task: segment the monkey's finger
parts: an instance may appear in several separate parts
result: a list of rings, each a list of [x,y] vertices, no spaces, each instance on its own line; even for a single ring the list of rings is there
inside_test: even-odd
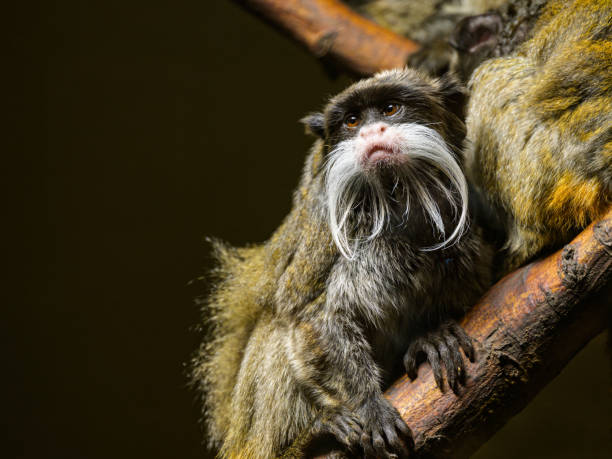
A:
[[[347,424],[347,441],[346,445],[353,453],[358,449],[360,438],[362,431],[361,427],[351,420]]]
[[[435,343],[440,356],[440,358],[446,369],[446,373],[448,382],[453,392],[457,393],[457,384],[456,373],[457,372],[453,371],[454,365],[454,361],[448,348],[445,341],[442,339],[436,339]]]
[[[375,429],[372,433],[372,443],[377,456],[377,458],[384,458],[386,459],[390,458],[389,452],[387,450],[385,441],[380,431]]]
[[[411,430],[401,417],[397,417],[395,421],[395,427],[400,433],[409,448],[412,449],[414,441],[413,440],[413,435]]]
[[[405,446],[407,447],[409,451],[414,451],[414,440],[413,435],[411,430],[408,426],[402,419],[398,417],[395,421],[395,426],[402,436],[404,441]]]
[[[360,440],[362,447],[364,451],[364,457],[367,459],[376,459],[376,453],[373,447],[372,442],[372,438],[367,432],[363,432]]]
[[[358,454],[360,443],[360,435],[359,435],[355,432],[351,432],[347,438],[347,442],[343,442],[343,444],[353,456],[359,455]]]
[[[423,346],[423,350],[425,351],[428,360],[431,366],[434,376],[435,381],[441,392],[444,392],[445,390],[443,382],[442,368],[440,364],[440,360],[439,353],[437,347],[429,342],[425,342]]]
[[[361,427],[354,418],[345,415],[341,415],[336,418],[337,423],[343,430],[347,431],[359,431],[361,434]]]
[[[451,329],[454,335],[458,340],[461,347],[468,358],[471,362],[475,362],[475,352],[472,339],[464,330],[462,327],[455,322],[451,323]]]
[[[349,419],[344,417],[338,417],[335,423],[331,425],[331,433],[344,445],[351,449],[355,447],[359,442],[361,430],[356,424]]]
[[[398,436],[394,425],[384,425],[383,429],[388,445],[396,452],[401,454],[401,457],[408,457],[409,453],[407,448]]]
[[[351,452],[356,455],[360,445],[360,440],[363,430],[362,423],[358,418],[354,416],[350,416],[345,418],[347,425],[350,429],[350,432],[348,436],[348,447]]]
[[[408,350],[404,356],[404,366],[406,370],[407,376],[412,380],[416,379],[417,375],[418,362],[417,357],[419,351],[416,346],[410,346]]]
[[[354,430],[356,430],[360,436],[363,429],[363,424],[360,418],[354,415],[349,418],[350,424]]]
[[[463,385],[465,382],[465,371],[463,358],[459,350],[459,345],[458,341],[453,334],[446,334],[445,339],[453,364],[452,370],[455,374],[455,376],[457,383]],[[447,368],[447,373],[451,370],[448,366]]]

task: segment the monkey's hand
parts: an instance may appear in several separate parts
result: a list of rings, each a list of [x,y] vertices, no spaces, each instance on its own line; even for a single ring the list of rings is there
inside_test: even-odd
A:
[[[362,435],[362,423],[356,416],[347,409],[342,407],[336,407],[332,408],[326,408],[316,420],[313,426],[312,432],[314,436],[329,434],[333,435],[336,439],[352,453],[355,454],[359,449],[360,439]]]
[[[363,425],[360,442],[363,449],[365,458],[407,458],[414,447],[414,443],[411,430],[402,419],[397,411],[381,394],[370,399],[359,408],[357,412]]]
[[[456,395],[459,391],[459,386],[465,384],[465,367],[463,358],[458,350],[461,348],[470,361],[474,362],[474,350],[471,339],[465,332],[453,319],[444,323],[437,329],[415,339],[410,345],[404,356],[404,365],[409,378],[416,379],[418,366],[424,361],[428,361],[431,365],[435,380],[440,390],[444,391],[441,363],[445,366],[448,384]]]

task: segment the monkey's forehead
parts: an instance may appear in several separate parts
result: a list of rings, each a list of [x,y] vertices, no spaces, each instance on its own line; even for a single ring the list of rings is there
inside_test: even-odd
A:
[[[434,80],[415,70],[406,68],[383,71],[370,78],[358,81],[331,99],[325,110],[326,118],[333,118],[336,113],[359,110],[371,106],[376,106],[390,101],[405,102],[426,107],[431,103],[432,98],[438,95],[439,84]]]
[[[369,78],[358,81],[342,92],[363,90],[375,85],[386,84],[411,85],[418,88],[436,87],[436,81],[423,72],[410,68],[407,67],[399,69],[391,69],[382,71]]]

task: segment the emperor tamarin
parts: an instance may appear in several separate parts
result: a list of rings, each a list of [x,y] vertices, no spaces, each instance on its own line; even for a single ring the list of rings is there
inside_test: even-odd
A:
[[[205,416],[212,444],[218,446],[221,457],[277,457],[301,434],[329,433],[354,454],[380,457],[407,456],[412,434],[396,410],[383,398],[383,389],[403,370],[414,378],[422,355],[429,361],[441,390],[444,386],[442,370],[445,366],[449,386],[456,392],[466,373],[461,348],[470,359],[474,355],[470,339],[453,320],[472,304],[488,284],[489,255],[475,230],[469,230],[468,193],[459,151],[466,131],[463,124],[464,92],[452,78],[432,79],[413,70],[387,70],[353,85],[330,100],[323,112],[311,114],[303,120],[309,132],[318,137],[308,156],[290,214],[266,243],[242,249],[215,243],[219,263],[217,284],[205,308],[211,317],[212,338],[203,345],[194,365],[194,379],[203,391]]]
[[[524,11],[537,14],[519,18],[521,23],[533,23],[525,42],[505,56],[504,47],[513,47],[515,40],[510,32],[496,36],[496,31],[478,35],[493,37],[493,55],[503,56],[484,61],[474,72],[469,83],[471,94],[467,119],[468,135],[465,152],[468,174],[499,216],[505,235],[503,272],[510,271],[539,255],[568,242],[591,222],[603,216],[612,203],[612,2],[593,0],[560,1],[524,0]],[[473,37],[472,49],[482,47],[477,37]],[[490,21],[483,22],[477,18],[485,28]]]

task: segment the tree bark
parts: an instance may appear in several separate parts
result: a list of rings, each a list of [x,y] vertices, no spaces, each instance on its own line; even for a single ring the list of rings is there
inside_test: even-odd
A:
[[[366,19],[354,12],[337,0],[233,0],[294,39],[316,56],[338,64],[342,69],[361,75],[370,75],[380,70],[405,66],[409,56],[420,48],[417,44]]]
[[[538,392],[559,373],[574,355],[605,328],[612,295],[612,208],[601,221],[592,224],[561,250],[543,259],[534,262],[508,275],[491,288],[462,321],[462,326],[475,341],[476,361],[467,366],[467,383],[459,397],[450,391],[443,393],[437,388],[429,364],[422,364],[414,383],[402,376],[385,394],[414,433],[417,457],[458,459],[468,457],[473,453],[514,415],[523,409]],[[316,457],[325,457],[338,446],[329,443],[316,446]]]

